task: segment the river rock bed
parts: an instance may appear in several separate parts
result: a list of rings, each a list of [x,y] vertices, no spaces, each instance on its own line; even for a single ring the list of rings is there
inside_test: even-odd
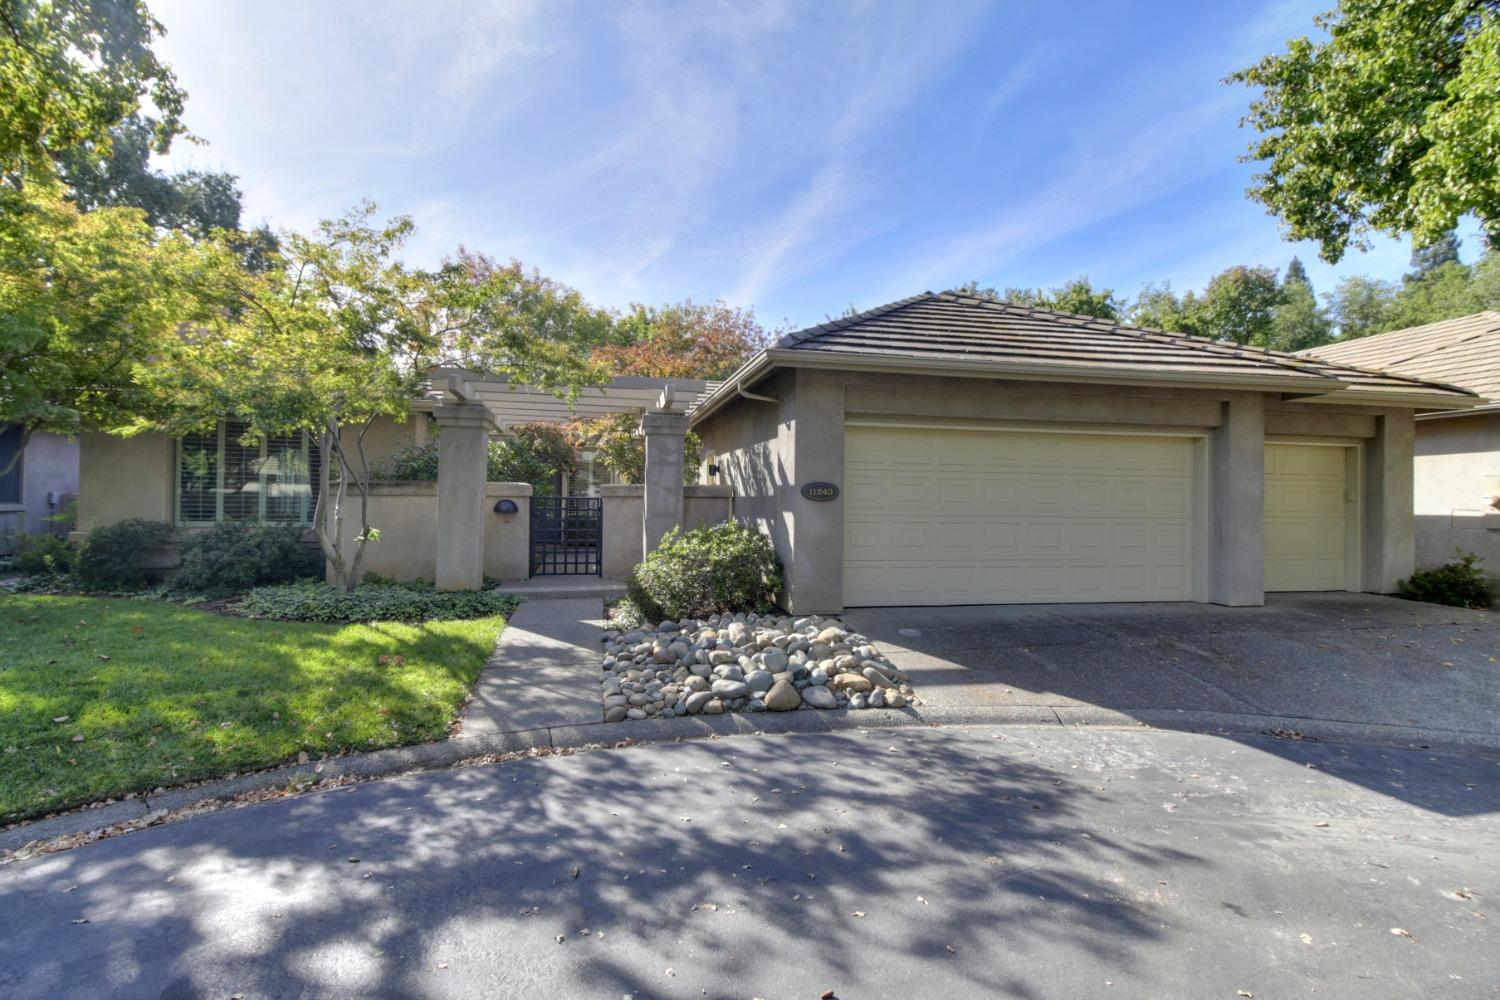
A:
[[[740,614],[677,622],[665,621],[652,628],[605,631],[601,687],[605,721],[744,711],[748,712],[884,708],[899,709],[919,703],[907,679],[866,637],[846,630],[837,618]]]

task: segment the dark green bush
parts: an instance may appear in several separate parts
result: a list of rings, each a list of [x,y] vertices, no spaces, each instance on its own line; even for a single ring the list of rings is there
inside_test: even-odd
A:
[[[305,580],[252,589],[236,608],[247,615],[285,620],[320,622],[360,622],[383,621],[412,622],[474,618],[510,614],[516,605],[516,599],[485,590],[473,591],[439,592],[428,582],[363,584],[351,593],[341,593],[329,584]]]
[[[149,564],[150,554],[171,545],[177,532],[173,526],[165,522],[135,518],[96,528],[89,532],[80,548],[74,570],[78,582],[84,589],[96,591],[134,590],[148,587],[162,575],[162,570]]]
[[[533,486],[537,495],[550,495],[556,492],[555,480],[559,470],[549,463],[548,456],[531,449],[522,441],[513,438],[490,443],[488,450],[487,480],[493,482],[527,482]],[[397,450],[372,469],[371,479],[390,480],[435,481],[438,477],[438,443],[430,442],[422,445],[410,445]]]
[[[393,452],[371,470],[371,478],[380,480],[417,481],[435,481],[438,476],[438,446],[436,442],[408,445]]]
[[[1491,586],[1477,564],[1482,558],[1472,553],[1460,553],[1456,560],[1434,567],[1417,571],[1408,579],[1399,582],[1399,594],[1408,599],[1451,606],[1474,608],[1488,608],[1491,600]]]
[[[759,611],[771,607],[782,580],[782,567],[768,536],[738,521],[729,521],[684,532],[674,528],[635,570],[627,583],[627,597],[650,622],[728,612]]]
[[[203,532],[188,535],[185,541],[181,567],[169,580],[168,589],[173,594],[219,598],[241,594],[254,587],[305,577],[322,576],[324,559],[318,549],[303,542],[304,529],[295,525],[267,525],[230,522],[219,524]]]
[[[28,535],[18,535],[12,563],[15,570],[32,575],[62,575],[71,572],[77,557],[77,550],[70,546],[64,538],[50,534]]]

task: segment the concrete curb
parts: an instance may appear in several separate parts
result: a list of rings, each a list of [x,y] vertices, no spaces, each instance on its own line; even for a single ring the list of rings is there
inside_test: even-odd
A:
[[[678,717],[621,722],[566,725],[481,736],[460,735],[443,742],[413,745],[281,767],[45,818],[0,832],[0,850],[15,850],[35,840],[82,833],[203,802],[230,798],[251,791],[286,786],[295,780],[372,779],[445,768],[472,758],[537,749],[571,749],[628,743],[645,744],[730,736],[841,732],[928,726],[1056,726],[1097,729],[1171,730],[1237,736],[1264,735],[1274,730],[1298,733],[1311,740],[1465,752],[1500,752],[1500,734],[1301,718],[1164,709],[1141,709],[1129,713],[1091,706],[924,707],[899,710],[838,710]]]

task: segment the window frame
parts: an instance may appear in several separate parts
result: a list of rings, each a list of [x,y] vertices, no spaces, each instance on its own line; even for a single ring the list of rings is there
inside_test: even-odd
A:
[[[11,508],[21,508],[25,505],[26,486],[25,481],[26,447],[23,441],[25,435],[23,426],[19,423],[0,422],[0,437],[14,433],[16,442],[15,464],[0,482],[13,478],[15,489],[14,499],[0,498],[0,506]],[[4,471],[9,463],[7,455],[0,455],[0,471]]]
[[[310,489],[307,502],[299,505],[298,516],[295,520],[266,521],[266,512],[268,497],[266,465],[270,440],[262,437],[259,444],[257,479],[257,512],[254,518],[235,518],[233,522],[253,524],[284,524],[307,528],[312,526],[320,486],[311,454],[317,447],[305,430],[301,435],[301,455],[303,468],[307,469]],[[224,515],[227,430],[229,421],[221,419],[216,427],[214,506],[214,520],[190,519],[183,516],[183,452],[184,438],[178,437],[175,443],[175,470],[173,496],[174,522],[180,526],[204,528],[227,522]]]

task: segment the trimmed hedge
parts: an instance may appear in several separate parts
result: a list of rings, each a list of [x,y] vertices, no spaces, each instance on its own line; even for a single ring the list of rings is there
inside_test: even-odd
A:
[[[187,535],[184,541],[182,564],[168,582],[168,590],[175,595],[220,598],[244,593],[251,588],[300,578],[322,576],[324,560],[319,550],[303,541],[304,529],[294,525],[264,525],[227,521],[205,531]]]
[[[157,581],[162,574],[160,569],[146,565],[147,553],[172,545],[177,530],[166,522],[135,518],[92,529],[81,544],[73,575],[81,588],[90,591],[115,591],[143,589]]]
[[[782,568],[769,536],[738,521],[728,521],[685,532],[675,527],[633,572],[627,583],[627,598],[648,621],[765,610],[772,606],[782,583]]]
[[[467,619],[511,614],[517,602],[513,597],[499,595],[490,590],[439,592],[429,583],[418,581],[403,583],[364,583],[350,593],[341,593],[335,587],[318,581],[303,580],[252,589],[236,607],[239,612],[250,616],[292,621],[325,622],[364,622],[387,621],[414,623],[436,620]]]
[[[1411,578],[1398,582],[1400,596],[1413,600],[1450,606],[1482,609],[1489,608],[1492,596],[1489,582],[1476,565],[1483,558],[1467,552],[1453,561],[1434,567],[1414,572]]]

